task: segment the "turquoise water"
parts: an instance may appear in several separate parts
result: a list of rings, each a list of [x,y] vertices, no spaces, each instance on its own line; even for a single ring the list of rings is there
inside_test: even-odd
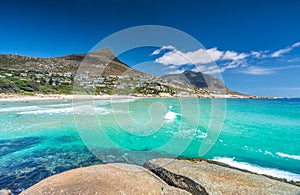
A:
[[[0,102],[0,188],[9,188],[16,194],[45,178],[51,175],[74,168],[96,164],[112,162],[124,162],[142,165],[148,159],[159,157],[201,157],[218,160],[239,168],[294,180],[300,180],[300,99],[277,99],[273,100],[259,99],[209,99],[144,98],[138,99],[71,103],[67,101],[13,102]]]

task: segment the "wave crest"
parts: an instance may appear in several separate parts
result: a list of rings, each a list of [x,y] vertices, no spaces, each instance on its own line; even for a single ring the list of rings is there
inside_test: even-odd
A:
[[[293,159],[298,160],[300,160],[300,156],[296,155],[292,155],[286,154],[280,152],[276,152],[276,156],[277,155],[281,157]]]
[[[237,168],[247,170],[254,173],[261,174],[269,175],[274,177],[283,178],[288,179],[286,180],[300,181],[300,175],[298,175],[298,174],[280,170],[279,169],[262,167],[245,162],[239,162],[234,160],[234,158],[222,157],[214,157],[213,160],[221,162]]]

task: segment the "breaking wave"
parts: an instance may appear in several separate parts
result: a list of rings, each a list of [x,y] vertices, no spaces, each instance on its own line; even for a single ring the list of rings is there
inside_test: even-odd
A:
[[[283,178],[287,179],[288,180],[300,181],[300,175],[293,173],[276,169],[272,168],[270,168],[262,167],[245,162],[239,162],[234,160],[234,158],[222,157],[214,157],[213,160],[221,162],[240,169],[247,170],[254,173],[269,175],[274,177]]]
[[[300,160],[300,156],[296,155],[292,155],[286,154],[279,152],[278,152],[275,154],[281,157],[293,159],[298,160]]]

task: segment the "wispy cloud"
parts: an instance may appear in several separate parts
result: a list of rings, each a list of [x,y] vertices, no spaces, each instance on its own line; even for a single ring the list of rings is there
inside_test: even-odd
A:
[[[294,91],[300,91],[300,87],[282,87],[277,89],[281,90]]]
[[[222,59],[227,60],[240,60],[245,58],[249,56],[249,54],[243,53],[238,53],[234,51],[226,51],[222,57]]]
[[[259,75],[267,75],[275,73],[279,70],[288,69],[296,68],[300,68],[300,65],[296,65],[294,66],[290,66],[274,67],[269,67],[271,68],[256,66],[250,66],[245,69],[240,71],[241,72],[246,74]]]
[[[300,42],[297,42],[292,45],[288,47],[272,52],[268,50],[252,51],[248,53],[244,52],[238,52],[230,50],[220,50],[216,47],[208,49],[203,48],[193,51],[183,51],[179,50],[172,45],[164,46],[159,49],[155,50],[151,55],[157,55],[161,54],[161,56],[155,59],[155,62],[168,66],[172,73],[179,72],[183,70],[187,65],[191,65],[195,67],[191,70],[198,71],[210,74],[221,73],[227,70],[232,69],[237,69],[237,71],[242,73],[256,75],[265,75],[272,74],[278,71],[278,70],[294,68],[299,68],[300,66],[283,66],[277,67],[251,66],[248,64],[258,63],[260,59],[269,60],[275,59],[289,52],[295,48],[300,46]],[[290,63],[291,59],[286,59],[287,64]],[[214,62],[217,62],[220,67],[216,66]],[[162,55],[162,51],[165,51]],[[180,71],[175,70],[179,69]]]
[[[230,61],[224,64],[220,69],[221,71],[219,72],[223,72],[229,69],[233,69],[239,67],[244,67],[248,66],[247,61],[243,59],[244,60],[236,60]]]
[[[269,50],[265,50],[263,51],[252,51],[250,52],[250,56],[254,56],[253,57],[258,59],[265,58],[269,57],[270,55],[269,56],[270,51]]]
[[[297,42],[292,45],[282,49],[276,51],[271,54],[271,57],[279,57],[283,55],[284,54],[288,53],[293,50],[293,49],[298,47],[300,46],[300,42]]]
[[[270,69],[271,68],[267,68],[256,66],[251,66],[247,68],[247,69],[239,71],[246,74],[259,75],[266,75],[274,73],[274,70]]]
[[[172,51],[176,50],[176,48],[170,45],[168,46],[164,46],[159,49],[155,50],[151,55],[157,55],[161,53],[161,51],[166,50],[174,50]]]

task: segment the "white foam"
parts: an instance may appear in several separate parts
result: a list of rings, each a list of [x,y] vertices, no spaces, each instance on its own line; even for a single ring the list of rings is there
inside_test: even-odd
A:
[[[27,111],[19,112],[18,114],[24,115],[27,114],[51,114],[64,113],[68,113],[73,112],[73,108],[71,107],[67,107],[69,108],[59,108],[43,109],[35,110]]]
[[[300,156],[296,155],[292,155],[286,154],[280,152],[276,152],[276,156],[277,155],[281,157],[289,158],[297,160],[300,160]]]
[[[108,100],[103,100],[99,101],[95,101],[94,104],[96,106],[101,106],[110,104],[110,101]]]
[[[94,110],[96,114],[101,115],[106,115],[112,113],[112,111],[108,109],[100,107],[95,107]]]
[[[274,156],[272,153],[266,150],[264,153],[264,154]]]
[[[16,112],[23,111],[32,110],[39,109],[39,107],[37,106],[23,106],[21,107],[12,107],[4,108],[0,109],[0,112]]]
[[[134,102],[137,100],[135,99],[131,98],[133,99],[115,99],[111,100],[111,103],[121,103]]]
[[[178,131],[177,135],[178,137],[187,138],[191,138],[191,137],[195,132],[195,130],[191,129],[189,130],[182,130]]]
[[[207,137],[207,133],[201,132],[199,134],[194,137],[202,139],[200,138],[206,138]]]
[[[188,138],[193,139],[195,138],[202,139],[207,137],[207,133],[201,132],[200,130],[196,129],[197,130],[193,129],[188,129],[184,130],[180,130],[177,132],[170,132],[177,135],[176,136],[184,138]]]
[[[64,107],[69,107],[73,105],[70,104],[52,104],[48,105],[32,106],[28,106],[12,107],[4,108],[0,109],[0,112],[17,112],[30,111],[35,111],[51,109],[59,108]],[[27,112],[23,112],[25,113]]]
[[[45,105],[42,107],[48,108],[50,108],[55,107],[53,108],[60,107],[68,107],[73,105],[69,103],[65,103],[63,104],[57,104]]]
[[[165,119],[171,122],[174,121],[174,120],[177,116],[179,114],[171,111],[169,111],[165,114],[164,119]]]
[[[81,105],[83,106],[78,106],[74,107],[74,111],[72,110],[74,114],[92,115],[96,114],[99,115],[106,115],[111,113],[111,110],[110,110],[106,108],[100,107],[96,107],[89,105]]]
[[[95,107],[88,105],[81,105],[83,106],[70,107],[62,108],[58,108],[44,109],[34,110],[19,112],[18,114],[24,115],[29,114],[58,114],[62,113],[67,114],[78,114],[91,115],[95,114],[104,115],[111,113],[111,111],[105,108],[99,107]]]
[[[235,158],[219,157],[214,157],[213,160],[221,162],[237,168],[247,170],[255,173],[268,175],[280,178],[285,178],[288,180],[300,181],[300,175],[293,173],[272,168],[268,168],[262,167],[245,162],[238,162],[233,159]]]

